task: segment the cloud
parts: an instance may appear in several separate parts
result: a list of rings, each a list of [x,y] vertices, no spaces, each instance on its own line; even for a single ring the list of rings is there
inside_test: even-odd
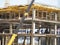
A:
[[[48,5],[59,7],[60,7],[59,4],[60,6],[60,1],[58,0],[35,0],[35,2]],[[21,5],[24,4],[22,5],[29,3],[28,0],[9,0],[10,5]],[[5,0],[0,0],[0,7],[4,7],[5,5]]]
[[[58,4],[59,6],[58,1],[59,0],[38,0],[40,1],[35,0],[35,2],[37,2],[43,4],[49,5],[57,7],[59,7]]]

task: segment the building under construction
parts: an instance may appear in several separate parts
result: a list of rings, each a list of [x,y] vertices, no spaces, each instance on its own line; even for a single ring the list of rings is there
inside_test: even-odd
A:
[[[25,13],[28,6],[28,5],[13,6],[9,6],[6,8],[1,8],[0,11],[0,45],[11,45],[9,44],[8,44],[9,42],[13,44],[12,45],[59,45],[60,41],[60,34],[59,36],[60,32],[60,9],[55,7],[44,5],[37,4],[33,4],[31,7],[29,13],[28,11],[28,16],[26,16],[26,17],[23,21],[22,23],[21,20],[24,15],[24,13]],[[17,34],[16,38],[15,38],[16,37],[11,38],[13,34]],[[22,25],[19,27],[21,28],[17,30],[15,29],[19,26],[17,25]],[[10,41],[10,39],[14,40],[15,41]],[[16,39],[12,39],[14,38]]]

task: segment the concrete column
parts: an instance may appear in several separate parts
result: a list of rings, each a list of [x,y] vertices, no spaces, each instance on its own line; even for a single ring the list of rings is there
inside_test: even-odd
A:
[[[35,39],[34,36],[33,38],[32,36],[32,45],[35,45],[35,41],[34,43]],[[33,22],[33,30],[32,28],[33,32],[34,34],[35,26],[35,22]]]
[[[12,28],[12,24],[10,24],[10,29],[9,30],[11,35],[13,33]],[[11,36],[8,36],[8,37],[10,41]]]
[[[4,35],[2,38],[2,45],[4,45]]]
[[[13,33],[12,28],[12,24],[10,24],[10,33],[12,34]]]
[[[12,15],[11,17],[12,13],[13,12],[10,12],[9,17],[9,19],[12,19]]]
[[[42,38],[40,36],[39,39],[38,45],[42,45]],[[38,33],[43,34],[41,32]],[[41,26],[42,25],[38,26],[41,27]],[[40,29],[39,28],[39,30],[40,30]]]
[[[1,45],[1,39],[0,41],[0,45]]]
[[[24,43],[23,41],[24,45],[27,45],[26,38],[25,36],[24,38]]]
[[[19,12],[19,20],[20,18],[20,10]]]
[[[57,24],[55,24],[55,35],[57,35]],[[57,14],[55,12],[55,19],[57,22]],[[57,45],[57,39],[55,37],[55,45]]]
[[[4,45],[4,36],[2,36],[2,45]],[[4,35],[4,32],[3,33]]]
[[[55,23],[55,36],[57,33],[57,25]],[[55,45],[57,45],[57,39],[55,37]]]
[[[32,14],[33,12],[32,19],[33,20],[34,20],[36,15],[36,10],[34,8],[33,10]],[[35,23],[35,22],[34,21],[34,23]]]
[[[55,12],[55,19],[57,22],[57,14]]]
[[[8,37],[6,35],[5,44],[6,45],[7,45],[8,41]]]
[[[41,42],[41,38],[39,36],[39,40],[38,45],[42,45]]]
[[[32,21],[33,19],[32,24],[32,35],[34,34],[35,26],[35,22],[34,22],[36,10],[34,9],[33,8],[33,12]],[[35,45],[35,41],[34,43],[35,39],[33,36],[32,37],[31,42],[32,40],[31,44],[34,45]]]

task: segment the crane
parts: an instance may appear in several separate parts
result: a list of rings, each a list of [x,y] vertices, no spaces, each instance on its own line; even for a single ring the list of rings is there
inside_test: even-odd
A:
[[[34,0],[32,0],[30,4],[29,3],[28,7],[25,12],[24,15],[20,21],[20,23],[17,27],[16,30],[19,30],[22,26],[22,24],[24,20],[26,17],[27,15],[28,17],[28,12],[29,12],[31,7],[34,2]],[[15,41],[14,40],[17,36],[18,31],[15,31],[15,32],[12,36],[7,45],[13,45],[11,44]]]

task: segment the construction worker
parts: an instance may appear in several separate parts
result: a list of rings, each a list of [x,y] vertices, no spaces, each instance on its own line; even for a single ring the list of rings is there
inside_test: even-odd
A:
[[[45,34],[49,34],[51,32],[47,30],[49,29],[47,28],[46,28],[45,33]]]

